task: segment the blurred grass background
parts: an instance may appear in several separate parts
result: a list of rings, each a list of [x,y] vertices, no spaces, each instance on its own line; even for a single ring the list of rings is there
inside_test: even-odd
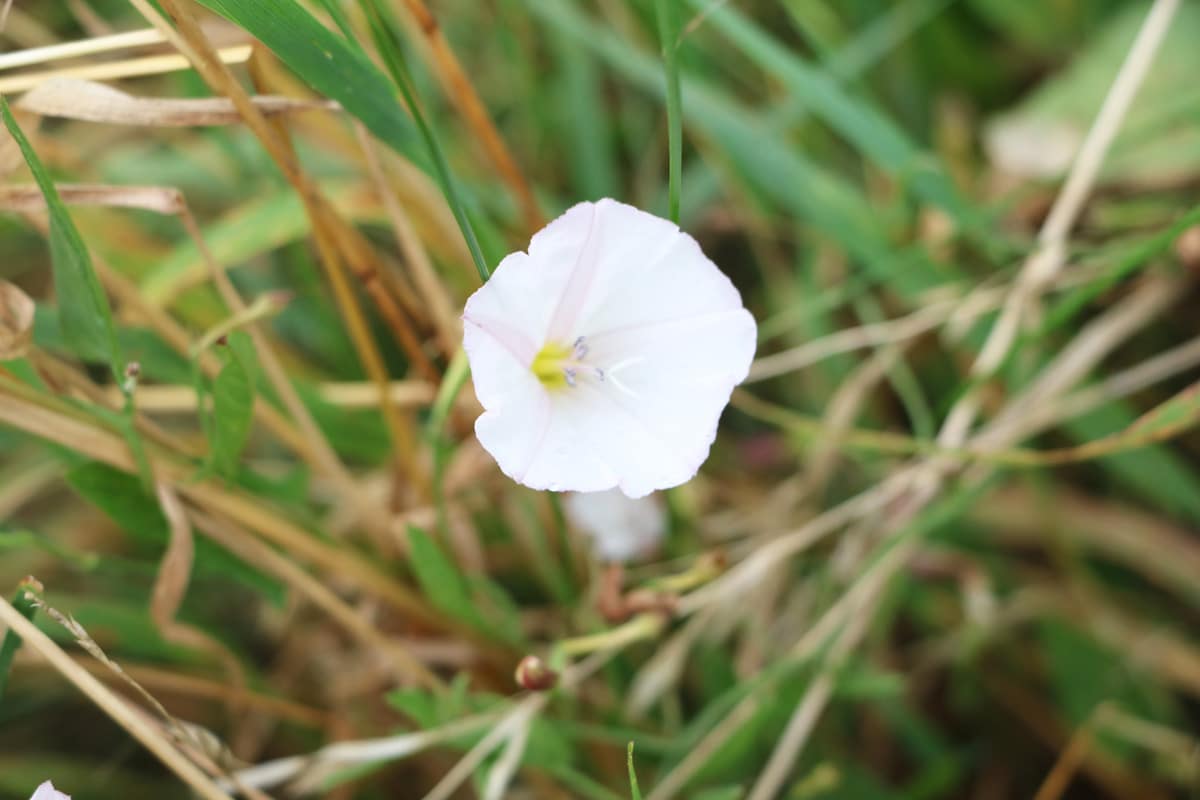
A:
[[[27,76],[106,64],[123,77],[136,57],[174,51],[169,42],[25,65],[2,61],[22,51],[148,27],[152,5],[105,0],[17,3],[5,20],[0,88],[70,211],[49,214],[14,143],[0,139],[0,275],[37,301],[32,345],[0,366],[0,589],[11,599],[27,574],[175,718],[205,727],[224,744],[209,752],[217,775],[339,742],[434,731],[489,715],[399,757],[335,760],[311,790],[324,797],[631,797],[625,745],[632,741],[640,794],[650,798],[1173,798],[1200,793],[1200,407],[1195,391],[1200,345],[1195,278],[1200,267],[1200,7],[1180,4],[1066,245],[1064,269],[1034,297],[1001,367],[982,378],[971,371],[1083,141],[1151,5],[1103,0],[1014,3],[1001,0],[679,0],[664,50],[677,60],[682,90],[681,223],[735,282],[760,325],[759,362],[728,412],[704,474],[663,498],[670,529],[662,549],[624,572],[625,590],[655,589],[677,612],[623,623],[631,635],[553,694],[521,696],[510,675],[520,656],[616,626],[599,612],[613,572],[595,563],[555,498],[508,483],[470,435],[475,403],[456,356],[456,314],[487,268],[574,201],[611,196],[665,216],[670,202],[667,96],[657,3],[634,0],[452,0],[421,2],[237,0],[161,3],[193,53],[257,41],[228,68],[250,94],[339,102],[285,108],[250,125],[236,102],[175,125],[163,104],[122,119],[113,97],[73,83],[56,112]],[[0,797],[24,798],[47,777],[77,798],[179,796],[180,781],[26,646],[15,656],[0,703]],[[201,98],[236,93],[212,65],[106,82],[136,97]],[[151,728],[170,741],[171,726],[44,610],[32,619],[84,667],[146,707]],[[1002,434],[938,454],[938,429],[966,396]],[[434,788],[492,731],[492,750],[441,796]],[[817,530],[812,524],[863,491],[878,502]],[[928,464],[949,463],[930,492],[897,481]],[[680,600],[661,580],[697,576]]]

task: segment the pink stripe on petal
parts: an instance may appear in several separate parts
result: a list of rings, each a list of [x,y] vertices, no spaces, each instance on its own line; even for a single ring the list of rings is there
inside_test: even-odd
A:
[[[592,214],[587,235],[581,247],[578,257],[551,319],[547,335],[547,341],[563,342],[570,337],[586,302],[588,294],[593,285],[600,257],[602,235],[600,217],[600,204],[595,202],[592,206]]]
[[[538,351],[538,345],[531,341],[523,332],[512,326],[497,320],[485,318],[479,319],[464,315],[463,320],[467,323],[475,326],[491,337],[513,356],[521,365],[527,366],[531,365]]]

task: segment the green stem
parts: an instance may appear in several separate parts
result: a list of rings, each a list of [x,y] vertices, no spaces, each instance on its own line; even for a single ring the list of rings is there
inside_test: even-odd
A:
[[[20,582],[12,603],[13,607],[25,618],[32,620],[36,609],[36,594],[42,590],[40,585],[34,578],[26,578]],[[9,673],[16,653],[22,642],[21,638],[12,630],[8,630],[0,646],[0,700],[2,700],[6,687]]]
[[[616,649],[637,641],[653,638],[661,633],[666,623],[659,614],[642,614],[617,627],[595,634],[582,636],[563,640],[555,648],[555,655],[568,657],[588,654],[602,650]]]
[[[676,0],[656,0],[656,11],[666,83],[667,120],[668,124],[669,186],[668,192],[669,217],[674,223],[679,224],[682,162],[682,99],[677,57],[678,51],[678,33]]]
[[[402,93],[406,104],[431,155],[435,172],[451,210],[460,228],[482,281],[486,282],[490,276],[490,271],[450,170],[442,148],[418,101],[415,86],[399,47],[399,36],[395,22],[386,16],[382,6],[377,0],[359,0],[368,17],[377,48],[394,82]]]
[[[444,541],[448,541],[449,533],[443,482],[445,470],[451,448],[446,437],[446,428],[456,400],[470,376],[469,363],[464,350],[459,349],[451,361],[436,395],[425,430],[434,455],[433,486],[434,499],[439,531]]]

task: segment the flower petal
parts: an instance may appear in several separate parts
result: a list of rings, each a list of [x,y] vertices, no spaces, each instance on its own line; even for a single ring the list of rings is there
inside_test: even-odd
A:
[[[552,316],[579,259],[580,250],[590,228],[593,215],[592,203],[581,203],[570,209],[532,237],[528,253],[520,252],[511,254],[501,261],[488,281],[469,298],[463,313],[464,320],[490,331],[505,343],[517,358],[528,364],[546,339]]]
[[[743,308],[741,297],[732,283],[703,252],[691,236],[676,229],[664,232],[663,225],[635,229],[648,231],[646,237],[641,240],[639,252],[630,252],[629,245],[614,249],[615,256],[607,253],[603,261],[607,270],[595,286],[591,305],[580,318],[577,333],[587,335],[591,341],[604,334],[650,323],[685,319],[689,317]],[[663,222],[632,208],[635,213]]]
[[[590,492],[617,487],[634,498],[690,480],[708,455],[720,415],[735,385],[745,378],[755,349],[756,327],[734,286],[701,251],[696,242],[670,222],[612,200],[578,204],[533,237],[528,254],[510,255],[466,305],[465,344],[481,405],[487,410],[475,425],[479,439],[510,477],[533,488]],[[534,356],[548,345],[568,346],[579,337],[587,339],[577,357],[585,362],[571,367],[570,386],[547,389],[530,371]]]
[[[29,800],[71,800],[70,796],[55,789],[51,781],[44,781],[37,789]]]
[[[592,538],[595,551],[603,560],[625,562],[644,555],[655,548],[663,539],[666,528],[666,515],[660,502],[653,496],[632,500],[617,490],[602,492],[570,493],[565,498],[564,509],[571,523]]]
[[[746,376],[754,350],[756,329],[752,318],[743,308],[680,321],[646,326],[607,336],[593,350],[613,364],[602,382],[587,384],[578,411],[588,415],[589,446],[620,476],[619,487],[632,498],[683,483],[694,476],[707,457],[716,435],[718,421],[734,387]]]
[[[617,478],[609,467],[580,445],[575,418],[562,410],[565,392],[549,393],[527,367],[516,361],[506,349],[484,330],[467,322],[464,345],[469,357],[477,396],[486,410],[475,422],[476,436],[504,473],[517,482],[532,488],[555,491],[573,489],[589,491],[611,488],[617,484]]]

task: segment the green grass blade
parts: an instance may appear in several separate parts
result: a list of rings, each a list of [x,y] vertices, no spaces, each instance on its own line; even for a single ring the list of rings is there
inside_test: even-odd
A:
[[[926,255],[918,252],[896,252],[878,212],[854,186],[816,164],[775,135],[761,115],[733,101],[693,77],[681,76],[689,101],[682,111],[687,123],[713,140],[749,183],[769,199],[839,243],[867,269],[873,271],[902,294],[910,295],[943,281]],[[547,0],[529,0],[529,9],[558,34],[568,35],[601,57],[610,68],[647,92],[662,93],[661,66],[651,58],[568,4]]]
[[[679,219],[682,166],[682,102],[678,63],[678,13],[675,0],[656,0],[656,13],[665,75],[668,130],[669,168],[669,218],[678,225]]]
[[[616,196],[619,191],[620,179],[614,151],[610,117],[606,112],[602,85],[603,77],[592,56],[564,37],[553,37],[549,44],[556,59],[555,70],[561,77],[556,87],[557,98],[551,107],[556,111],[556,121],[564,141],[564,154],[570,168],[572,185],[583,198],[592,199]]]
[[[61,312],[59,318],[64,340],[74,353],[86,360],[102,361],[108,364],[116,381],[121,382],[124,364],[109,303],[93,267],[88,250],[58,193],[51,178],[14,118],[6,100],[0,97],[0,109],[6,126],[19,147],[45,199],[49,215],[49,240],[55,288]]]
[[[319,92],[338,101],[346,111],[358,119],[377,137],[393,149],[428,169],[413,123],[396,101],[395,92],[387,78],[352,41],[340,38],[323,25],[295,0],[198,0],[202,5],[242,27],[255,36],[302,79]]]
[[[864,99],[848,95],[831,76],[819,68],[810,65],[730,6],[708,9],[711,3],[691,0],[693,7],[706,12],[708,21],[762,68],[779,79],[802,100],[812,113],[848,140],[868,159],[903,182],[919,198],[947,210],[965,229],[977,224],[976,215],[932,156],[924,152],[885,114]]]
[[[630,784],[631,786],[631,796],[632,800],[642,800],[642,796],[635,771],[633,756],[634,758],[634,742],[630,741],[628,745],[627,754],[627,764]]]
[[[1106,456],[1099,464],[1109,475],[1113,481],[1139,495],[1150,505],[1194,522],[1200,522],[1200,479],[1184,458],[1170,447],[1153,446],[1140,449],[1113,453]],[[1117,431],[1130,429],[1137,421],[1137,417],[1126,403],[1114,402],[1077,419],[1064,424],[1065,433],[1082,442],[1096,441]]]
[[[490,271],[439,141],[422,108],[400,47],[400,36],[394,20],[386,16],[382,6],[374,0],[360,0],[369,19],[377,48],[406,103],[432,159],[435,174],[457,223],[461,230],[481,280],[485,283],[490,276]]]

